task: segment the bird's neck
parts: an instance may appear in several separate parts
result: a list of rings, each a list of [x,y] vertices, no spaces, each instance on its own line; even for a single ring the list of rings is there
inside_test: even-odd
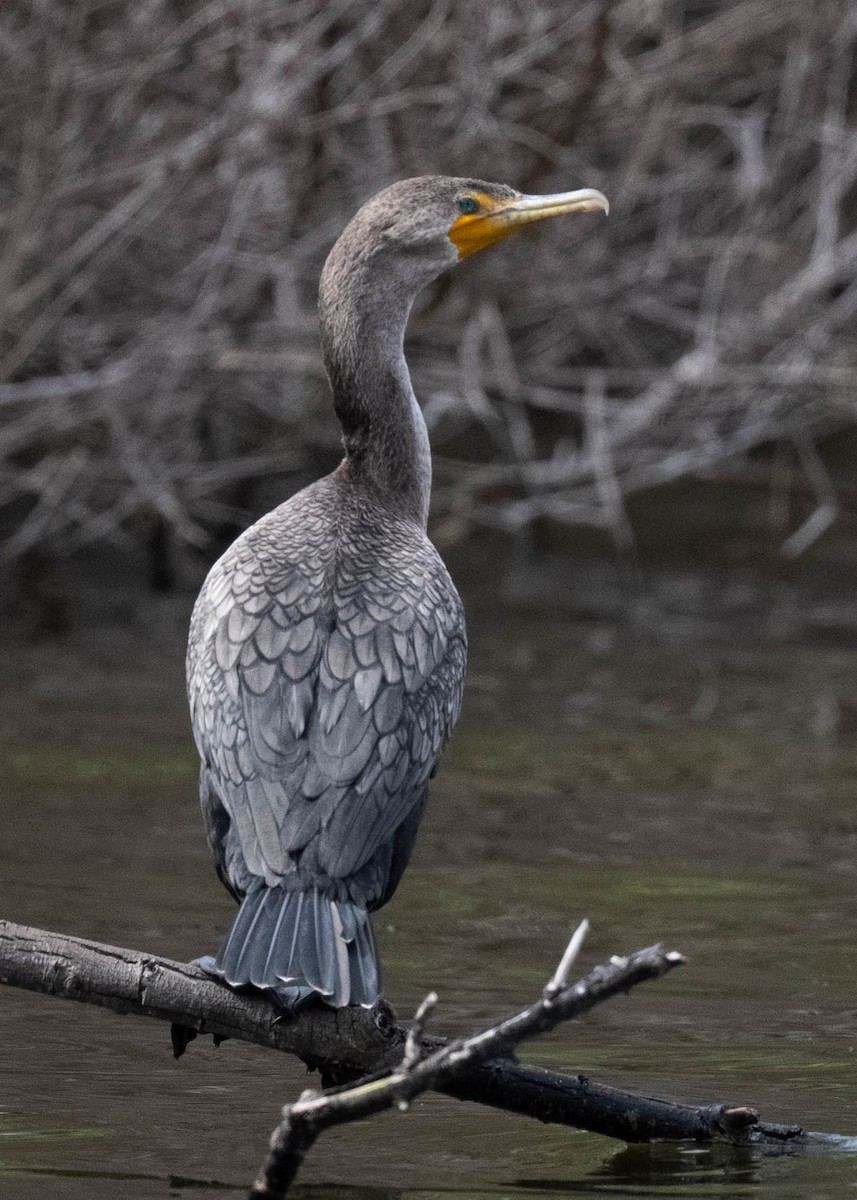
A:
[[[412,300],[407,290],[370,272],[365,264],[349,262],[347,270],[330,270],[330,260],[322,277],[319,310],[323,356],[333,392],[334,407],[343,429],[346,455],[353,478],[374,491],[397,511],[426,527],[431,485],[431,454],[426,425],[415,397],[403,351],[403,340]]]

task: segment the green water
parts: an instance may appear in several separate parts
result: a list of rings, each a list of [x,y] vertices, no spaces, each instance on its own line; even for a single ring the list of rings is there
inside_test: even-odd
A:
[[[664,627],[630,633],[607,622],[531,611],[481,612],[476,605],[466,712],[443,764],[412,866],[378,923],[388,998],[405,1017],[430,988],[440,992],[437,1028],[453,1034],[472,1031],[532,999],[551,972],[572,927],[586,915],[593,925],[581,967],[659,939],[688,955],[687,966],[522,1050],[523,1058],[649,1094],[687,1101],[755,1103],[765,1118],[848,1136],[857,1132],[857,804],[857,648],[847,641],[783,640],[757,628],[683,637]],[[195,756],[186,728],[181,687],[180,604],[159,615],[140,618],[108,647],[86,631],[60,644],[15,647],[0,700],[4,786],[0,881],[3,917],[183,959],[214,949],[233,908],[210,868],[195,808]],[[167,1027],[0,988],[0,1197],[69,1200],[243,1194],[263,1158],[280,1107],[307,1085],[301,1065],[254,1047],[196,1041],[179,1063],[171,1058]],[[837,1148],[784,1152],[692,1146],[625,1147],[594,1135],[540,1124],[430,1095],[409,1110],[327,1134],[308,1158],[296,1196],[351,1200],[683,1196],[771,1200],[857,1196],[857,1157],[846,1139]]]

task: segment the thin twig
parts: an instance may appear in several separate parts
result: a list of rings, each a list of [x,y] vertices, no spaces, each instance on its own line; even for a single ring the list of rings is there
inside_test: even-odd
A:
[[[408,1070],[418,1062],[424,1053],[422,1045],[425,1034],[425,1029],[428,1019],[433,1012],[438,1002],[438,995],[434,992],[430,992],[421,1003],[415,1015],[413,1022],[409,1031],[402,1062],[404,1069]]]
[[[585,917],[577,927],[571,937],[554,975],[544,989],[544,999],[549,1002],[559,993],[567,987],[568,976],[571,968],[578,956],[590,928],[589,920]]]

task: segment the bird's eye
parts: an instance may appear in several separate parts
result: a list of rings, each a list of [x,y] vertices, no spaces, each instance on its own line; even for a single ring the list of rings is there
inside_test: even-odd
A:
[[[479,203],[474,197],[464,197],[458,201],[458,208],[461,214],[473,214],[479,211]]]

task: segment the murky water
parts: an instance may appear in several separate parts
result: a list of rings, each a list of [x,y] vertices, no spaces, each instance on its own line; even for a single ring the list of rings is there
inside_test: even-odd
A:
[[[712,601],[686,585],[656,597],[634,626],[582,613],[471,605],[472,653],[466,712],[440,773],[413,865],[379,922],[388,997],[405,1016],[431,987],[440,992],[439,1028],[468,1032],[532,999],[549,974],[574,922],[587,915],[594,925],[582,965],[660,939],[688,955],[688,966],[523,1050],[521,1057],[643,1092],[682,1100],[753,1102],[766,1118],[847,1135],[857,1132],[857,639],[845,629],[783,631],[792,609],[762,596],[720,606],[720,620],[708,624]],[[233,910],[209,866],[195,806],[195,764],[181,694],[180,602],[133,610],[107,634],[82,631],[61,642],[10,647],[2,706],[4,775],[0,861],[2,916],[181,958],[213,949]],[[0,1196],[65,1200],[242,1194],[261,1161],[280,1107],[306,1084],[300,1065],[253,1047],[197,1041],[179,1063],[172,1060],[167,1027],[0,988]],[[342,1200],[659,1195],[770,1200],[857,1195],[857,1157],[846,1140],[838,1150],[784,1152],[679,1146],[633,1147],[428,1095],[409,1111],[327,1134],[307,1161],[298,1195]]]

